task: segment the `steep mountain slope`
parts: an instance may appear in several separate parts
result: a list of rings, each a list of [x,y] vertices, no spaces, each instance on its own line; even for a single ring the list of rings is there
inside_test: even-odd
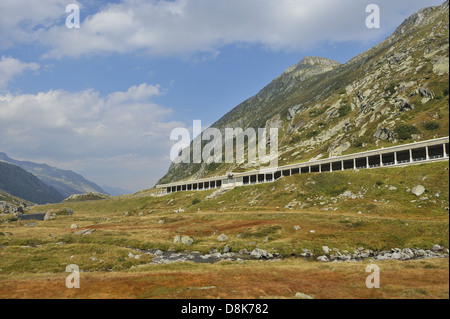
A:
[[[0,162],[0,190],[1,190],[11,195],[19,197],[38,204],[55,203],[62,201],[65,198],[52,187],[47,185],[41,181],[34,175],[19,167],[5,162]]]
[[[69,197],[70,195],[91,192],[106,193],[103,189],[94,183],[87,180],[82,176],[72,171],[67,170],[63,170],[46,165],[27,161],[20,161],[10,158],[4,153],[0,153],[0,160],[20,167],[36,176],[44,183],[49,186],[53,187],[65,198]]]
[[[422,9],[404,21],[391,36],[377,46],[341,65],[328,59],[309,57],[289,69],[255,96],[239,105],[211,126],[220,129],[241,127],[246,128],[279,127],[279,165],[306,161],[313,158],[322,158],[398,144],[448,135],[449,127],[448,99],[449,53],[449,4],[447,0],[440,6]],[[167,174],[158,183],[163,183],[190,178],[200,178],[213,175],[223,175],[230,171],[236,172],[254,169],[265,164],[256,162],[242,165],[218,164],[172,164]]]

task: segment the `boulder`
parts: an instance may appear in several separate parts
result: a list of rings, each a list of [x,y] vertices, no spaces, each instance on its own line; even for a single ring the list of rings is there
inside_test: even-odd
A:
[[[77,229],[78,227],[78,225],[76,224],[72,224],[71,227],[71,229]]]
[[[93,233],[94,231],[95,233],[95,229],[87,229],[85,230],[79,231],[74,234],[79,235],[89,235]]]
[[[303,249],[303,253],[300,255],[303,257],[309,257],[313,256],[313,254],[310,250],[306,249]]]
[[[265,258],[268,259],[273,257],[273,255],[264,250],[257,248],[251,252],[251,257],[257,259]]]
[[[328,254],[332,251],[331,250],[328,246],[323,246],[322,249],[325,255],[330,255]]]
[[[411,192],[413,192],[411,193],[417,196],[421,196],[425,191],[425,188],[421,185],[417,185],[417,186],[413,188]]]
[[[433,92],[426,88],[420,87],[418,89],[419,94],[424,98],[432,99],[436,96],[435,95]]]
[[[181,243],[186,245],[188,246],[192,246],[194,243],[194,239],[188,236],[182,236],[181,239]]]
[[[182,236],[179,235],[175,236],[173,243],[177,244],[180,243],[181,243],[181,237]]]
[[[223,249],[223,253],[227,253],[231,252],[232,249],[231,248],[229,245],[226,245]]]
[[[373,137],[374,139],[389,140],[393,138],[394,133],[390,130],[386,128],[380,128],[374,133]]]
[[[395,106],[402,112],[404,112],[409,111],[414,109],[414,107],[407,99],[399,97],[398,97],[394,99],[395,102]]]
[[[56,215],[50,211],[46,212],[46,213],[44,217],[44,221],[46,221],[52,219],[56,217]]]
[[[303,293],[299,293],[299,292],[295,294],[295,298],[302,299],[314,299],[313,297]]]
[[[435,245],[432,247],[432,251],[435,252],[437,252],[443,249],[442,248],[440,245]]]
[[[229,239],[228,236],[224,235],[226,234],[222,234],[218,236],[217,239],[219,242],[224,242],[228,240]]]

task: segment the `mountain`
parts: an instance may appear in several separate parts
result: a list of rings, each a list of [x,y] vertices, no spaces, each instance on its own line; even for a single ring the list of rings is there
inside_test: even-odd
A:
[[[107,193],[108,194],[112,196],[118,196],[123,195],[135,193],[131,191],[121,188],[115,187],[111,187],[106,185],[102,185],[101,188],[104,189]]]
[[[45,184],[34,175],[19,167],[5,162],[0,162],[0,190],[1,190],[11,195],[19,197],[31,202],[39,204],[56,203],[61,201],[65,198],[54,188]]]
[[[422,9],[404,21],[386,40],[342,65],[328,59],[316,57],[306,57],[301,62],[287,70],[254,96],[240,104],[211,126],[224,132],[224,128],[279,128],[279,165],[303,162],[315,158],[324,158],[437,137],[448,136],[449,128],[449,17],[449,1],[441,5]],[[172,164],[167,173],[158,183],[166,183],[186,179],[200,178],[255,169],[268,165],[263,162],[249,163],[243,164]]]
[[[62,170],[57,168],[51,167],[46,164],[40,164],[28,161],[21,161],[15,160],[9,157],[4,153],[0,153],[0,161],[12,164],[18,166],[27,171],[33,174],[40,179],[43,183],[56,189],[63,197],[63,199],[75,194],[80,194],[89,192],[106,193],[103,189],[94,183],[87,180],[82,176],[70,170]]]

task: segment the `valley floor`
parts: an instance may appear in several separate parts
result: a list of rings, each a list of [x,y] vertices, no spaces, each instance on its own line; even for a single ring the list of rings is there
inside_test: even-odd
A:
[[[0,298],[251,298],[294,298],[298,292],[317,298],[449,298],[449,258],[421,259],[404,261],[369,258],[356,262],[325,263],[316,261],[319,256],[324,255],[323,246],[350,253],[359,248],[375,251],[409,248],[429,250],[434,246],[449,248],[448,163],[433,163],[412,167],[301,175],[281,179],[275,183],[238,188],[214,196],[214,191],[180,193],[162,197],[152,196],[152,191],[104,200],[76,202],[34,207],[32,212],[54,211],[53,218],[43,221],[15,220],[11,215],[0,215]],[[223,252],[227,245],[234,253],[262,249],[274,255],[275,259],[263,260],[221,261],[212,265],[189,262],[165,264],[153,264],[157,256],[142,251],[156,249],[175,252],[194,251],[204,254]],[[80,267],[80,289],[69,289],[65,287],[66,267],[72,263]],[[380,267],[381,288],[373,289],[366,288],[366,268],[371,263]],[[419,184],[425,191],[417,197],[411,190]],[[309,261],[301,257],[306,249],[314,255]],[[193,240],[187,244],[176,241],[179,236]],[[226,235],[224,241],[218,239],[222,233]]]

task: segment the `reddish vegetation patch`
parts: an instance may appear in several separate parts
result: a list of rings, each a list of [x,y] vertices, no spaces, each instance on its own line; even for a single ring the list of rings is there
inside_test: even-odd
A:
[[[366,264],[358,264],[337,269],[320,269],[320,263],[317,268],[303,270],[292,267],[284,268],[275,265],[256,269],[250,265],[242,267],[197,272],[181,271],[155,272],[141,274],[98,273],[81,275],[81,289],[66,289],[65,278],[59,275],[45,277],[37,274],[35,279],[10,279],[1,281],[0,298],[168,298],[172,299],[185,298],[253,298],[266,297],[293,298],[298,291],[319,298],[448,298],[449,269],[423,268],[412,268],[394,269],[389,265],[385,267],[381,266],[381,289],[367,289],[364,282],[368,274],[365,271]],[[210,289],[197,289],[208,286]]]

